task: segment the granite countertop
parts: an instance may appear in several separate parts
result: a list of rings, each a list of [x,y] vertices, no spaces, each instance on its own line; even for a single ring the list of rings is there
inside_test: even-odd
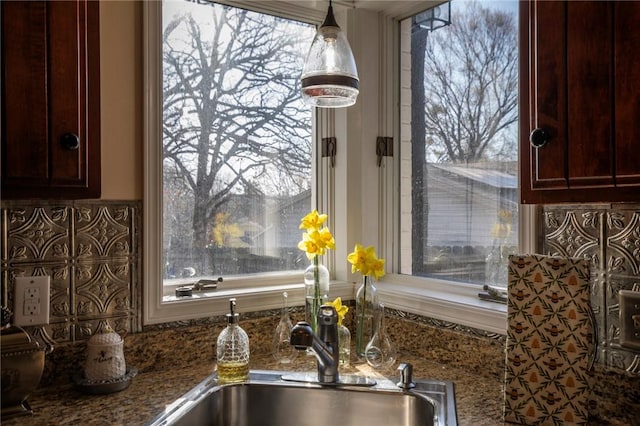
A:
[[[206,361],[198,364],[177,366],[172,369],[139,373],[133,378],[129,387],[119,392],[105,395],[90,395],[82,393],[69,381],[68,385],[38,388],[28,399],[35,415],[15,418],[1,421],[4,426],[23,425],[27,426],[34,425],[146,425],[163,412],[164,408],[215,371],[214,361]],[[413,363],[415,379],[432,379],[453,381],[455,385],[458,420],[460,425],[493,425],[501,423],[502,392],[500,378],[491,378],[455,367],[446,366],[409,355],[401,355],[399,361]],[[300,355],[291,366],[286,367],[274,361],[270,356],[251,355],[251,369],[315,371],[315,357]],[[345,373],[358,373],[369,369],[366,365],[355,363],[346,369]],[[381,372],[369,371],[372,375],[379,374],[396,380],[397,376],[393,368],[388,371]]]

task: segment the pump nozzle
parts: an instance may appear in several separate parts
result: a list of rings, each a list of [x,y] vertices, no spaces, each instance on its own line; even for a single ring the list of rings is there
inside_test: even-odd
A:
[[[229,299],[230,309],[230,313],[226,314],[228,323],[230,324],[232,323],[236,323],[238,319],[239,315],[239,314],[235,312],[236,306],[236,298],[231,298]]]

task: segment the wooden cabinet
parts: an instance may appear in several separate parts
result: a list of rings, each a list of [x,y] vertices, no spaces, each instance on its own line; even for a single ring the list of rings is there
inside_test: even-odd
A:
[[[2,85],[1,147],[2,151],[2,199],[57,198],[100,198],[100,136],[99,35],[99,2],[90,0],[72,1],[1,1]]]
[[[640,201],[640,52],[640,1],[532,1],[521,3],[521,49],[520,146],[521,202],[526,203],[599,202]]]

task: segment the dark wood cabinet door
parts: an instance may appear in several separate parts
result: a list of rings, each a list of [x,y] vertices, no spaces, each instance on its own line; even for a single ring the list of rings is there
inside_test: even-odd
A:
[[[614,36],[616,41],[614,55],[614,67],[616,75],[615,86],[616,111],[615,116],[616,164],[616,181],[619,186],[625,186],[629,185],[640,186],[640,42],[640,2],[634,1],[632,2],[615,2],[614,9],[614,14],[617,24]],[[635,198],[640,200],[640,194]]]
[[[521,202],[526,203],[592,202],[640,201],[640,149],[634,148],[640,131],[640,93],[639,89],[640,63],[629,53],[640,49],[638,34],[640,2],[578,1],[534,1],[521,4],[521,185]],[[533,131],[547,134],[547,142],[537,148],[529,141]]]
[[[98,198],[100,194],[100,126],[99,89],[99,3],[94,1],[22,1],[1,3],[2,32],[2,199],[53,198]]]

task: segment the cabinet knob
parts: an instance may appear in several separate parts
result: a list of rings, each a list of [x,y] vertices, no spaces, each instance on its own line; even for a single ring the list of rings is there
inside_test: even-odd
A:
[[[78,149],[80,145],[80,141],[78,135],[71,133],[66,133],[61,137],[60,142],[63,147],[68,150],[76,150]]]
[[[542,128],[536,128],[531,132],[530,137],[530,144],[536,148],[540,148],[546,145],[550,140],[550,136],[548,132]]]

